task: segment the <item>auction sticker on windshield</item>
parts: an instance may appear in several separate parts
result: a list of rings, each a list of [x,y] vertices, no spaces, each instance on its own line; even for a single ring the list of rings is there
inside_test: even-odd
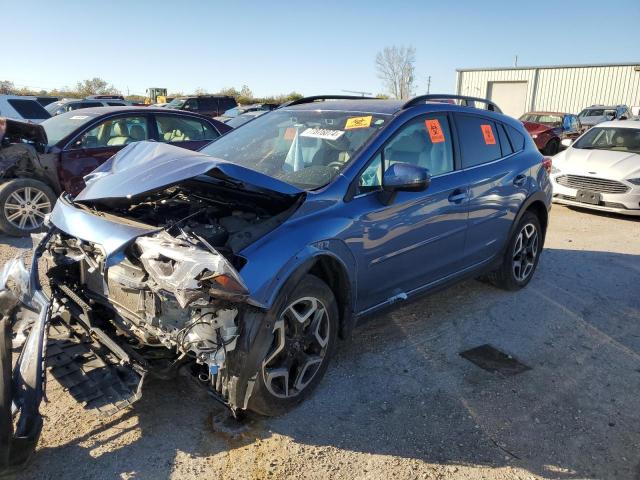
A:
[[[372,120],[372,116],[362,116],[360,117],[355,117],[347,119],[345,126],[345,130],[363,128],[369,128]]]
[[[328,140],[336,140],[341,137],[345,132],[341,130],[335,130],[315,128],[308,128],[300,134],[301,137],[316,138]]]

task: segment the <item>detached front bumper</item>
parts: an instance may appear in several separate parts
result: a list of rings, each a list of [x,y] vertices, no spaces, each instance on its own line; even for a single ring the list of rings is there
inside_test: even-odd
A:
[[[0,397],[0,470],[5,471],[22,464],[27,461],[35,449],[43,424],[39,408],[44,395],[45,380],[44,363],[48,326],[51,315],[51,301],[41,288],[38,279],[37,261],[42,251],[35,247],[30,273],[27,271],[21,258],[13,259],[5,264],[0,274],[0,314],[2,315],[0,337],[0,371],[2,375],[2,393]],[[15,334],[13,347],[23,345],[17,361],[12,370],[12,338]],[[26,341],[23,335],[27,331]]]

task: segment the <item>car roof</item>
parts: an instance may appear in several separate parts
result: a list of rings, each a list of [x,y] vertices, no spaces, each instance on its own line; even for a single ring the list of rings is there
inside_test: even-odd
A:
[[[570,113],[565,112],[561,112],[543,111],[532,111],[530,112],[526,112],[525,115],[531,114],[538,115],[575,115]]]
[[[292,110],[296,110],[311,111],[316,110],[361,112],[391,115],[399,111],[406,102],[405,100],[362,99],[364,100],[330,100],[319,102],[313,102],[289,106],[282,107],[283,109]]]
[[[113,113],[128,112],[140,113],[142,114],[151,112],[176,115],[191,116],[209,120],[214,120],[209,117],[193,112],[188,112],[181,110],[175,110],[163,108],[139,106],[105,106],[101,107],[93,107],[75,110],[71,111],[77,115],[101,116]]]
[[[640,122],[636,122],[631,120],[613,120],[599,123],[591,128],[608,127],[624,128],[635,129],[640,130]]]

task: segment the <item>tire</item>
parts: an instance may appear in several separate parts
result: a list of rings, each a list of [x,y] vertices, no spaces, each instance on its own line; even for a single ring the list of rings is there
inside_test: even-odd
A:
[[[8,181],[0,186],[0,229],[10,236],[26,236],[42,230],[44,215],[51,212],[57,196],[48,185],[38,180],[27,178],[16,178]]]
[[[542,231],[538,217],[533,213],[527,210],[524,214],[517,225],[505,251],[501,266],[496,270],[488,274],[486,278],[489,282],[500,288],[510,291],[516,291],[526,286],[530,281],[534,274],[537,267],[542,249],[543,241]],[[532,236],[535,232],[536,238],[536,242],[535,247],[523,244],[528,241],[533,241],[532,238],[527,236],[533,227]],[[533,253],[523,252],[518,254],[519,248],[526,249],[530,248]],[[518,257],[520,260],[520,268],[517,267]],[[525,259],[521,256],[526,255]]]
[[[338,327],[338,307],[334,294],[324,281],[313,275],[305,275],[290,294],[283,293],[275,305],[281,305],[275,318],[273,343],[261,365],[248,407],[252,411],[265,416],[275,416],[285,413],[308,397],[316,387],[325,373],[336,346]],[[309,320],[298,324],[290,309],[294,308],[300,318],[305,317],[313,306],[313,301],[309,299],[315,299],[317,308]],[[315,339],[311,340],[304,336],[300,339],[294,335],[301,333],[294,331],[297,325],[303,334],[310,335]],[[314,332],[311,332],[316,316],[318,320]],[[287,378],[279,374],[287,369]],[[325,311],[326,317],[321,317],[320,309]],[[309,359],[302,362],[300,358]]]
[[[552,156],[558,153],[559,149],[560,143],[558,139],[551,139],[546,145],[544,149],[543,150],[543,154],[546,155]]]

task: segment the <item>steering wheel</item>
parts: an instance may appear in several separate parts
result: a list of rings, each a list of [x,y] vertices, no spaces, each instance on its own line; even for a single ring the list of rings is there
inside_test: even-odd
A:
[[[330,168],[340,169],[344,164],[343,162],[339,161],[332,161],[326,166]]]

